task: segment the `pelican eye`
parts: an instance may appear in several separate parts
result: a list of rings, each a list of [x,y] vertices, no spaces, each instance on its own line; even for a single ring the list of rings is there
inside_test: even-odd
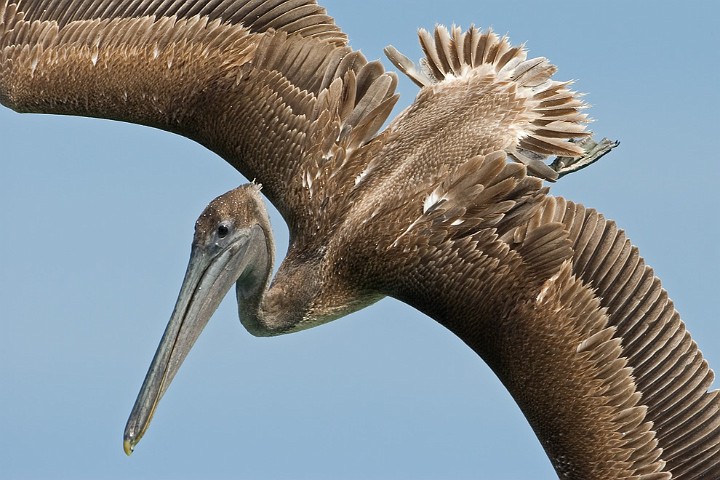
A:
[[[228,226],[223,224],[222,224],[218,227],[217,231],[218,237],[221,239],[225,238],[229,233],[230,231]]]

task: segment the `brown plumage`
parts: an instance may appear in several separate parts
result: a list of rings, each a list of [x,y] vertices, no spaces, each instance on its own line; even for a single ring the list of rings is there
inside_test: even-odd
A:
[[[491,366],[519,404],[562,478],[720,478],[720,404],[716,391],[708,392],[713,376],[659,283],[622,232],[596,212],[548,194],[539,177],[554,179],[557,172],[543,163],[548,156],[580,157],[586,143],[570,142],[587,136],[582,102],[565,85],[550,78],[556,69],[543,58],[526,60],[524,51],[489,32],[441,28],[419,34],[426,57],[420,69],[393,49],[387,49],[391,60],[422,88],[415,103],[378,134],[394,105],[396,77],[347,47],[345,36],[314,1],[255,1],[27,1],[0,0],[0,101],[18,111],[87,115],[140,123],[188,136],[219,154],[249,178],[255,178],[289,224],[292,240],[288,253],[271,285],[272,237],[257,186],[244,186],[215,200],[197,222],[191,265],[174,316],[145,383],[125,433],[128,449],[138,441],[177,368],[224,293],[236,282],[243,323],[257,336],[287,333],[324,323],[389,295],[413,305],[456,333]],[[191,299],[202,290],[208,301]]]

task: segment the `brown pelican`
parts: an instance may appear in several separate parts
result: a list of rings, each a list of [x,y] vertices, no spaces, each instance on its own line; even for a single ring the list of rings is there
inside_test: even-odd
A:
[[[417,103],[378,137],[372,136],[390,111],[394,78],[340,46],[342,36],[310,2],[282,2],[275,16],[222,16],[234,2],[214,2],[196,9],[144,3],[126,10],[76,1],[72,6],[26,3],[19,11],[6,3],[4,10],[2,101],[18,110],[105,116],[150,124],[188,135],[222,154],[250,177],[256,176],[288,221],[295,238],[270,290],[261,294],[269,273],[271,237],[255,187],[243,187],[216,200],[199,220],[190,268],[172,321],[128,426],[129,444],[141,435],[159,398],[217,301],[236,279],[246,325],[257,334],[283,333],[327,321],[389,294],[413,304],[450,328],[488,361],[518,400],[561,475],[572,478],[620,478],[645,474],[647,478],[712,478],[717,475],[717,393],[705,394],[712,377],[656,280],[614,225],[593,212],[549,196],[523,166],[504,162],[507,154],[548,176],[534,154],[578,155],[582,152],[559,138],[582,136],[580,106],[564,86],[548,81],[550,64],[519,59],[522,52],[485,33],[436,30],[436,39],[424,37],[429,70],[421,72],[393,51],[391,57],[424,88]],[[408,131],[422,139],[438,130],[426,122],[448,120],[442,109],[482,107],[482,100],[499,101],[504,95],[525,100],[538,118],[525,118],[521,109],[507,127],[525,126],[527,131],[511,132],[517,143],[503,143],[504,129],[491,135],[472,129],[458,140],[443,132],[447,145],[400,149],[397,138]],[[194,62],[211,64],[212,85],[241,87],[267,99],[266,110],[254,110],[257,97],[232,97],[233,90],[183,90],[177,79],[198,65],[181,56],[187,50]],[[449,93],[443,87],[464,83],[476,102],[453,104],[457,91],[444,102],[421,101]],[[123,54],[147,67],[130,78],[122,78]],[[246,123],[229,138],[222,133],[239,118]],[[392,158],[413,159],[405,173]],[[282,10],[282,4],[303,9],[301,17]],[[224,122],[205,125],[203,111]],[[287,156],[268,173],[273,155]],[[241,141],[238,151],[217,145]],[[215,269],[213,261],[227,259],[226,268]],[[361,231],[349,229],[359,217],[363,222]],[[76,21],[111,15],[116,20]],[[409,191],[415,203],[397,201]],[[217,92],[223,93],[221,106],[211,101]],[[163,103],[168,93],[184,101]],[[485,80],[491,91],[476,92]],[[305,32],[319,35],[320,41],[302,36]],[[307,65],[314,65],[313,74],[305,77]],[[477,51],[487,52],[476,65]],[[270,2],[255,2],[258,10]]]

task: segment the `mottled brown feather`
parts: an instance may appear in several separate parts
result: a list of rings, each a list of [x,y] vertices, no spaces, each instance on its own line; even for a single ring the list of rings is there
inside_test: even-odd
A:
[[[453,331],[488,362],[508,388],[534,428],[561,478],[618,478],[677,479],[716,478],[720,467],[720,403],[718,391],[708,392],[713,376],[657,279],[621,230],[597,212],[559,198],[548,197],[539,183],[527,184],[523,194],[517,187],[527,178],[523,167],[508,170],[502,154],[474,158],[447,172],[428,192],[424,206],[418,202],[409,226],[399,232],[390,246],[379,281],[384,292],[419,308]],[[387,217],[410,214],[394,210],[388,210]],[[384,225],[398,224],[389,217]],[[397,262],[412,256],[414,262]],[[515,186],[503,186],[511,178]],[[585,419],[593,421],[582,428]]]
[[[465,32],[455,26],[449,31],[445,26],[436,26],[433,36],[426,29],[419,32],[420,43],[425,56],[421,61],[422,69],[418,69],[410,60],[391,47],[386,49],[387,56],[398,68],[422,88],[415,107],[419,109],[422,102],[444,103],[446,95],[452,98],[451,109],[471,126],[474,117],[478,120],[477,130],[486,131],[493,127],[488,122],[496,121],[503,127],[493,131],[493,139],[476,140],[479,146],[492,144],[497,149],[503,148],[514,160],[527,165],[532,173],[549,180],[555,180],[558,174],[543,162],[550,155],[577,157],[584,154],[583,148],[568,140],[590,135],[585,129],[587,118],[582,112],[584,105],[577,95],[566,88],[567,84],[550,80],[557,69],[544,58],[527,59],[524,47],[513,47],[506,37],[499,38],[490,30],[481,34],[474,26]],[[503,106],[495,106],[491,113],[482,111],[483,100],[492,100]],[[499,119],[491,119],[491,115],[498,112],[515,114]],[[481,101],[462,93],[469,88]],[[460,113],[462,109],[471,110],[471,106],[475,107],[473,113]]]
[[[303,184],[306,171],[326,162],[333,144],[311,142],[329,120],[344,134],[339,140],[347,158],[375,135],[395,103],[396,76],[385,74],[379,62],[368,63],[361,54],[341,45],[341,32],[321,15],[325,10],[310,1],[224,1],[202,4],[195,2],[77,2],[25,1],[21,8],[7,0],[0,4],[0,102],[22,112],[56,113],[108,118],[153,126],[192,138],[219,154],[247,177],[262,179],[264,191],[289,221],[301,226],[303,200],[313,196]],[[345,93],[336,110],[318,123],[323,110],[316,107],[319,95],[335,81],[352,83],[353,94]],[[303,31],[288,28],[301,22],[327,26],[325,33],[304,35]]]
[[[720,471],[720,404],[717,391],[708,392],[713,376],[696,345],[691,339],[661,284],[650,268],[646,266],[622,231],[594,211],[558,198],[548,200],[548,210],[554,212],[554,220],[564,222],[574,244],[573,272],[594,290],[601,304],[608,311],[608,321],[616,330],[616,337],[622,341],[623,352],[633,370],[636,385],[642,394],[642,402],[647,408],[647,419],[652,422],[667,470],[673,473],[673,478],[715,478]],[[677,435],[682,430],[686,435]]]
[[[26,15],[27,20],[55,21],[61,27],[78,20],[121,18],[133,18],[146,16],[187,18],[196,17],[206,17],[211,20],[219,20],[223,23],[243,25],[252,32],[260,33],[273,29],[315,37],[342,47],[347,43],[346,35],[334,24],[334,20],[313,0],[215,0],[211,1],[179,0],[139,0],[129,1],[107,0],[23,0],[20,8]]]

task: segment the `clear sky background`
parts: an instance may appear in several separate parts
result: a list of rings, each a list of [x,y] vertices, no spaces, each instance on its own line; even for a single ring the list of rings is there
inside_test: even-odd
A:
[[[188,256],[194,220],[212,198],[246,181],[218,157],[186,139],[156,130],[106,121],[16,114],[0,107],[0,441],[0,475],[9,479],[60,478],[76,479],[233,478],[262,479],[515,479],[556,478],[547,458],[515,404],[479,357],[436,323],[392,299],[320,328],[271,340],[251,337],[238,322],[234,294],[225,299],[161,403],[151,428],[130,459],[122,451],[122,430],[179,291]],[[435,1],[327,0],[322,2],[368,58],[378,58],[388,43],[416,60],[420,55],[414,31],[437,23],[489,26],[528,46],[531,56],[545,56],[561,67],[557,79],[576,79],[576,88],[588,94],[596,135],[621,139],[622,147],[593,167],[562,180],[552,192],[593,207],[619,222],[659,275],[712,367],[720,368],[720,325],[717,316],[719,250],[718,206],[718,126],[720,69],[717,4],[706,2],[638,4],[634,2]],[[276,213],[272,214],[281,257],[287,246],[286,228]],[[410,104],[417,90],[404,78],[400,82],[401,107]]]

